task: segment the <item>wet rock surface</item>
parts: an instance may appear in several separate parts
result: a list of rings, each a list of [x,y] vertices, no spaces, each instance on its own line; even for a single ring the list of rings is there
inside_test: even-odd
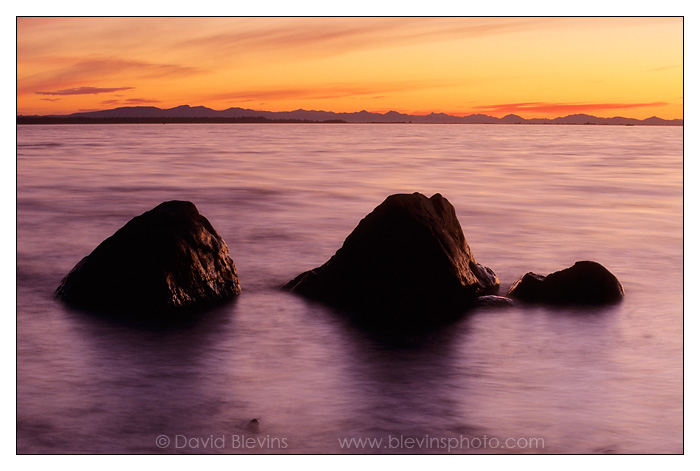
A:
[[[391,195],[359,223],[333,257],[320,267],[303,273],[285,285],[285,289],[338,307],[349,308],[369,314],[378,319],[400,321],[404,320],[437,321],[472,305],[479,295],[493,293],[498,289],[499,279],[492,270],[477,263],[467,243],[453,206],[438,193],[430,198],[418,193]]]
[[[578,261],[572,267],[544,276],[529,272],[524,275],[509,288],[508,295],[525,301],[555,304],[572,304],[589,305],[614,303],[620,301],[624,296],[624,288],[616,276],[599,263],[591,261]]]
[[[191,309],[227,299],[240,293],[241,289],[234,262],[230,257],[227,245],[205,217],[200,214],[193,203],[185,201],[169,201],[161,204],[130,221],[81,260],[61,282],[55,295],[70,305],[81,308],[125,314],[148,314],[156,316]]]

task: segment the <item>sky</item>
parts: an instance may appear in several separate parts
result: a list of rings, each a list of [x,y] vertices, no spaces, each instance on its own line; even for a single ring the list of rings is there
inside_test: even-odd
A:
[[[500,117],[513,113],[526,118],[554,117],[582,113],[603,117],[621,116],[642,119],[653,116],[668,119],[683,118],[683,21],[682,17],[344,17],[212,17],[128,18],[104,17],[17,18],[17,115],[66,114],[127,106],[153,106],[169,108],[181,105],[204,106],[218,110],[236,107],[273,111],[303,110],[397,112],[423,115],[438,112],[461,116],[479,113]]]

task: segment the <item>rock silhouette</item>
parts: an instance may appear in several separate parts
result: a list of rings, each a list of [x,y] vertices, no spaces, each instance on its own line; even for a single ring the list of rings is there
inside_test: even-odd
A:
[[[557,304],[606,304],[620,301],[624,295],[624,289],[617,277],[599,263],[591,261],[578,261],[572,267],[544,276],[529,272],[524,275],[510,287],[507,295],[527,301]]]
[[[477,263],[466,241],[453,207],[440,193],[428,198],[420,193],[392,195],[365,217],[345,240],[341,248],[324,265],[301,274],[283,288],[332,305],[371,315],[374,320],[397,320],[439,321],[453,316],[474,303],[479,295],[495,292],[499,284],[498,278],[492,270]]]
[[[130,221],[81,260],[60,283],[55,294],[67,303],[82,308],[103,311],[114,311],[127,315],[132,313],[162,315],[229,298],[240,293],[240,286],[234,262],[230,257],[227,245],[205,217],[200,214],[194,204],[184,201],[169,201],[161,204]]]

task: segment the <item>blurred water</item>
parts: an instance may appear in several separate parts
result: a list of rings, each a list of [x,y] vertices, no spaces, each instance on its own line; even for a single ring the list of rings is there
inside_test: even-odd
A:
[[[19,126],[17,132],[17,296],[17,445],[19,453],[419,453],[682,453],[683,128],[675,127],[448,125],[239,125],[161,125]],[[497,271],[504,291],[526,270],[546,274],[587,258],[604,264],[622,280],[628,297],[618,306],[590,309],[521,308],[476,311],[445,329],[408,338],[377,336],[346,323],[342,314],[277,289],[301,272],[326,262],[361,219],[392,192],[442,193],[454,206],[476,260]],[[227,242],[244,288],[241,297],[192,323],[161,330],[118,324],[68,309],[53,299],[53,290],[74,264],[131,218],[171,198],[193,201]],[[382,438],[381,445],[344,448],[338,440],[346,438]],[[535,446],[516,446],[507,439],[542,438]],[[260,420],[259,434],[245,429],[252,417]],[[398,446],[398,438],[431,440]]]

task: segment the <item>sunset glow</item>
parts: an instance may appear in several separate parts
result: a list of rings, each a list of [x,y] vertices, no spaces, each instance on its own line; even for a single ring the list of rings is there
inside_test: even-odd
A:
[[[527,118],[554,117],[580,113],[611,117],[682,119],[683,115],[683,19],[679,17],[657,18],[157,18],[19,18],[17,22],[17,115],[65,114],[126,106],[155,106],[166,109],[180,105],[203,106],[218,110],[236,107],[275,111],[302,109],[342,112],[370,111],[421,114],[440,112],[461,116],[479,113],[500,117],[512,113]]]

